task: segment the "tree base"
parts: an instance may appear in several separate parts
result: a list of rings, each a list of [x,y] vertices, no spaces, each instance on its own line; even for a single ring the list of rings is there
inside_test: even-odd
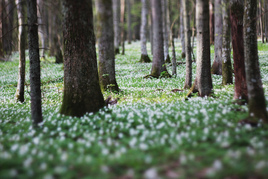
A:
[[[141,57],[139,62],[142,63],[150,63],[151,61],[148,55],[142,54],[141,53]]]
[[[167,55],[165,63],[171,63],[171,60],[169,55]]]
[[[119,48],[115,48],[115,55],[120,54],[120,49]]]
[[[163,71],[159,76],[154,74],[150,74],[143,77],[144,79],[159,78],[170,78],[173,76],[171,75],[166,71]]]

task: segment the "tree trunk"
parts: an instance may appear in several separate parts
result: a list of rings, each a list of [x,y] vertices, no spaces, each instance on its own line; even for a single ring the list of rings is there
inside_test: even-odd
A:
[[[162,14],[163,31],[164,47],[164,58],[166,63],[170,63],[169,49],[168,33],[167,28],[167,1],[165,0],[161,0]]]
[[[248,97],[247,94],[247,88],[245,72],[244,54],[243,33],[243,15],[244,7],[243,0],[231,0],[230,3],[230,11],[231,24],[232,38],[233,54],[234,66],[235,86],[234,100],[239,100],[242,102],[247,102]]]
[[[150,13],[149,18],[150,32],[150,41],[151,51],[151,55],[153,55],[153,21],[152,12],[152,8],[149,8],[150,10],[149,11]],[[151,7],[151,1],[150,3],[150,7]]]
[[[30,70],[30,86],[31,92],[30,90],[31,102],[31,113],[34,127],[37,127],[39,123],[43,121],[42,115],[41,92],[40,85],[41,87],[40,72],[40,62],[38,36],[38,29],[37,4],[36,0],[27,0],[28,14],[28,44],[29,48]]]
[[[39,27],[38,25],[39,30],[39,34],[41,41],[41,47],[42,45],[41,52],[41,57],[44,58],[45,58],[45,53],[47,48],[48,42],[48,11],[47,6],[44,2],[44,0],[37,0],[38,8],[38,19]],[[59,25],[58,23],[57,25]]]
[[[183,7],[182,3],[183,5],[183,0],[179,0],[180,2],[180,37],[181,41],[182,51],[181,55],[184,60],[185,56],[185,50],[186,52],[185,43],[185,38],[184,27],[184,23],[183,19],[184,13]]]
[[[132,28],[131,24],[132,26],[132,22],[131,7],[131,3],[130,1],[132,0],[126,0],[127,4],[127,26],[128,32],[127,30],[128,34],[128,44],[131,44],[132,38]]]
[[[222,0],[222,12],[223,22],[222,45],[222,84],[225,85],[232,84],[233,82],[233,75],[231,59],[231,55],[230,38],[230,15],[229,0]]]
[[[64,49],[64,89],[62,106],[60,112],[61,114],[80,117],[89,112],[96,112],[105,105],[102,93],[100,88],[98,75],[96,55],[94,29],[93,24],[92,1],[88,0],[72,1],[74,0],[63,0],[63,12],[64,16],[63,25]]]
[[[112,0],[113,12],[113,20],[114,36],[114,48],[115,54],[120,54],[119,46],[120,42],[120,0]]]
[[[259,0],[259,19],[260,27],[260,31],[262,42],[263,43],[264,43],[264,39],[263,26],[263,17],[262,6],[262,2],[263,1]]]
[[[215,50],[214,61],[212,67],[212,74],[221,75],[222,75],[222,31],[223,27],[222,12],[222,5],[221,0],[215,0],[214,4],[215,10],[215,23],[214,31],[215,29],[214,40],[214,52]]]
[[[148,63],[151,62],[151,61],[148,55],[147,50],[147,45],[146,47],[147,41],[146,33],[147,31],[147,25],[148,9],[148,4],[147,0],[142,0],[142,6],[141,21],[142,19],[141,24],[140,34],[141,40],[141,57],[140,62],[144,63]]]
[[[192,85],[192,66],[191,49],[191,38],[190,21],[190,14],[189,16],[190,8],[190,1],[188,0],[183,0],[183,4],[184,18],[184,31],[185,37],[186,55],[186,74],[184,88],[187,89],[191,87]]]
[[[27,13],[26,5],[25,1],[21,0],[16,0],[18,16],[19,27],[18,28],[19,32],[18,35],[19,53],[19,68],[18,81],[17,88],[15,96],[17,101],[22,102],[24,102],[24,98],[25,74],[25,55],[26,37],[26,26],[27,20],[26,11]]]
[[[163,75],[165,75],[170,76],[167,71],[166,66],[164,60],[163,38],[163,31],[162,22],[161,1],[157,0],[151,0],[152,13],[153,23],[153,43],[154,41],[153,48],[154,53],[153,56],[153,62],[151,72],[151,76],[158,78],[159,77]]]
[[[98,40],[99,62],[99,74],[100,86],[103,91],[110,90],[114,91],[118,91],[119,89],[116,81],[115,74],[115,62],[114,41],[113,43],[114,37],[114,32],[110,30],[113,28],[113,17],[112,0],[96,0],[97,18],[98,27],[96,28],[98,29],[97,36]]]
[[[256,32],[257,18],[257,2],[254,0],[245,0],[244,26],[243,33],[244,31],[244,39],[245,55],[246,75],[248,94],[248,105],[250,117],[255,118],[261,119],[267,123],[268,119],[266,108],[266,104],[263,87],[262,88],[262,83],[259,65],[258,56],[257,36]]]
[[[141,0],[132,0],[133,4],[132,6],[136,9],[135,10],[133,16],[133,37],[135,41],[138,40],[140,40],[140,33],[141,19],[141,15],[140,17],[141,12],[140,8],[142,7],[140,7],[141,3],[140,5]]]
[[[120,18],[121,28],[121,41],[122,53],[120,54],[125,55],[125,41],[126,37],[124,36],[126,36],[125,29],[125,0],[121,0],[120,3],[121,8],[119,9],[121,9],[120,14],[121,14]]]
[[[197,62],[196,77],[194,87],[198,90],[199,94],[200,97],[209,96],[212,92],[213,87],[212,84],[211,72],[210,63],[210,43],[209,38],[210,40],[209,15],[209,0],[197,0],[196,3],[196,12],[197,40]]]
[[[268,10],[268,4],[267,0],[263,1],[265,2],[264,9],[265,7],[265,15],[264,13],[265,19],[265,41],[267,44],[268,40],[268,12],[267,14]]]
[[[2,0],[2,36],[4,56],[5,56],[6,60],[10,60],[10,57],[13,49],[13,45],[12,45],[14,42],[12,36],[13,29],[14,15],[14,11],[15,7],[14,4],[14,0]]]
[[[209,20],[210,24],[209,22],[210,30],[210,43],[211,45],[214,44],[214,22],[215,24],[214,17],[214,5],[212,1],[213,0],[210,0],[209,5],[210,16]]]
[[[125,22],[125,0],[121,0],[120,2],[121,6],[121,13],[120,11],[121,15],[120,17],[121,27],[121,44],[122,50],[121,54],[124,55],[125,53],[125,26],[124,28]]]

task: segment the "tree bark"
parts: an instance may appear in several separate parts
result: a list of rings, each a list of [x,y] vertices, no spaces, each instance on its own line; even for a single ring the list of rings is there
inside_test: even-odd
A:
[[[221,0],[215,0],[214,4],[215,10],[215,21],[214,26],[215,24],[214,31],[215,31],[214,38],[214,52],[215,52],[213,65],[212,66],[212,74],[221,75],[222,75],[222,31],[223,27],[222,12],[222,5]]]
[[[121,54],[124,55],[125,53],[125,33],[126,35],[125,30],[125,26],[124,28],[125,22],[125,0],[121,0],[120,2],[121,6],[121,13],[120,11],[121,15],[120,17],[121,27],[121,44],[122,50]]]
[[[191,38],[190,21],[190,14],[189,16],[190,8],[190,4],[189,0],[183,0],[183,4],[184,14],[184,29],[185,37],[186,55],[186,74],[184,88],[187,89],[191,87],[192,85],[192,66],[191,49]]]
[[[97,36],[98,40],[99,62],[99,74],[100,86],[103,91],[110,90],[114,91],[118,91],[119,89],[116,81],[115,74],[115,62],[114,41],[113,43],[114,37],[114,32],[110,30],[113,28],[113,17],[112,0],[96,0],[97,18],[98,29]]]
[[[247,102],[248,97],[247,92],[247,88],[245,72],[244,48],[243,29],[243,19],[244,3],[243,5],[244,0],[230,0],[230,12],[231,24],[232,40],[233,52],[234,68],[235,84],[235,88],[234,99],[242,101]]]
[[[151,72],[151,76],[158,78],[159,77],[163,75],[165,75],[170,76],[167,71],[166,66],[164,60],[163,38],[163,31],[162,22],[161,1],[157,0],[151,0],[152,13],[153,23],[153,43],[154,41],[153,48],[153,53],[154,51],[153,58],[153,62]]]
[[[39,30],[39,34],[41,41],[41,57],[44,58],[45,58],[45,53],[47,48],[48,42],[48,11],[47,6],[44,1],[45,0],[37,0],[38,8],[38,19],[39,27],[38,25]]]
[[[22,102],[24,102],[24,89],[25,83],[25,51],[27,39],[26,38],[26,29],[27,19],[26,12],[27,14],[26,4],[24,0],[16,0],[17,8],[18,19],[19,25],[18,29],[19,31],[18,36],[19,54],[19,68],[18,81],[17,88],[15,96],[17,101]]]
[[[120,54],[119,46],[120,42],[120,0],[112,0],[113,14],[113,20],[114,36],[114,48],[115,54]]]
[[[127,27],[128,31],[127,29],[128,35],[127,33],[128,37],[128,44],[131,44],[132,38],[132,28],[131,24],[132,26],[132,22],[131,7],[131,0],[126,0],[127,4]]]
[[[140,34],[141,40],[141,55],[140,62],[144,63],[148,63],[151,62],[151,61],[148,55],[147,50],[147,45],[146,47],[147,41],[147,35],[146,37],[147,31],[147,26],[148,8],[148,4],[147,0],[142,0],[142,5],[141,22]]]
[[[38,36],[38,29],[37,4],[36,0],[27,0],[28,14],[28,44],[29,48],[30,70],[30,84],[31,92],[30,90],[31,102],[31,114],[34,128],[35,127],[37,127],[39,123],[43,122],[42,113],[42,109],[41,92],[40,85],[41,87],[40,70],[40,62]]]
[[[222,0],[222,11],[223,23],[222,44],[222,84],[225,85],[232,84],[233,82],[233,73],[231,60],[231,56],[230,37],[230,15],[229,0]]]
[[[183,0],[179,0],[180,2],[180,37],[181,41],[182,51],[181,55],[184,60],[185,56],[185,52],[186,50],[185,43],[185,38],[184,27],[184,23],[183,19],[184,13],[183,7],[182,3],[183,5]]]
[[[267,44],[268,40],[268,12],[267,14],[268,10],[268,2],[266,1],[264,1],[265,3],[264,7],[265,5],[265,13],[266,11],[265,16],[265,41]]]
[[[196,12],[197,40],[197,62],[196,77],[194,87],[198,90],[199,94],[200,97],[209,96],[212,92],[213,87],[212,84],[211,72],[210,63],[210,43],[209,39],[210,39],[209,17],[209,0],[197,0],[196,3]]]
[[[80,117],[89,112],[96,112],[105,105],[102,93],[100,88],[98,75],[96,55],[94,30],[93,23],[92,3],[91,0],[82,0],[78,1],[68,0],[63,0],[63,12],[64,16],[63,25],[64,51],[64,89],[62,106],[60,112],[61,114]]]
[[[256,28],[257,24],[257,2],[254,0],[245,0],[244,25],[243,31],[244,33],[245,60],[246,70],[246,75],[248,94],[248,105],[250,117],[255,118],[261,119],[267,123],[268,119],[266,108],[266,104],[263,87],[262,88],[262,83],[259,65],[258,55],[257,36]]]
[[[211,45],[214,44],[214,23],[215,23],[214,19],[215,21],[214,16],[214,5],[212,1],[213,0],[210,0],[209,5],[210,16],[209,20],[210,24],[209,22],[210,30],[210,43]]]
[[[169,43],[168,39],[169,40],[167,28],[167,0],[161,0],[162,14],[163,31],[164,47],[164,58],[166,63],[170,63],[171,61],[170,62],[169,49]]]

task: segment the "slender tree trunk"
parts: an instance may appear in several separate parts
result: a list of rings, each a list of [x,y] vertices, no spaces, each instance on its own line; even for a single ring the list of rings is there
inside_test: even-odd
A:
[[[199,94],[201,97],[208,96],[212,93],[213,86],[212,85],[211,70],[210,65],[210,43],[209,39],[210,39],[209,17],[209,0],[197,0],[196,3],[196,17],[197,23],[196,21],[197,31],[197,64],[196,77],[195,81],[194,88],[198,90]]]
[[[214,5],[212,1],[213,0],[210,0],[209,5],[210,16],[209,20],[210,24],[209,22],[210,28],[210,43],[211,45],[214,44],[214,22],[215,24],[214,17]]]
[[[45,0],[37,0],[38,8],[38,19],[39,27],[38,25],[39,30],[39,34],[41,41],[41,47],[42,45],[41,52],[41,57],[44,58],[45,58],[45,53],[47,48],[48,42],[48,13],[47,6],[44,1]],[[59,25],[58,23],[57,25]]]
[[[2,6],[3,4],[0,0],[0,21],[1,19],[2,23],[0,23],[0,34],[2,37],[3,33],[3,7]],[[4,56],[3,41],[3,36],[0,40],[0,61],[4,61]]]
[[[89,112],[96,112],[105,105],[102,93],[100,88],[98,74],[96,55],[95,39],[93,23],[92,0],[86,0],[74,1],[72,0],[63,0],[63,12],[64,16],[63,25],[64,49],[64,89],[62,106],[60,112],[61,114],[80,117]]]
[[[222,11],[223,23],[222,44],[222,84],[225,85],[232,84],[233,82],[233,73],[231,60],[231,56],[230,37],[230,15],[229,0],[222,0]]]
[[[120,54],[119,46],[120,42],[120,0],[114,0],[112,1],[113,11],[113,20],[114,36],[114,46],[115,54]]]
[[[121,42],[122,50],[121,54],[124,55],[125,53],[125,33],[126,35],[125,30],[125,26],[124,28],[125,22],[125,0],[121,0],[120,2],[121,6],[121,13],[120,11],[121,15],[120,17],[121,27]]]
[[[235,88],[234,99],[242,101],[247,102],[248,97],[247,92],[247,88],[245,72],[244,48],[243,29],[243,22],[244,0],[230,0],[230,11],[231,24],[232,40],[233,52],[234,68],[235,84]]]
[[[141,10],[139,6],[141,1],[142,0],[132,0],[133,4],[132,5],[136,10],[134,11],[136,11],[133,15],[133,37],[135,41],[138,40],[140,40],[140,30],[141,22],[141,18],[140,13],[141,15]]]
[[[245,0],[244,26],[244,39],[245,55],[246,75],[248,94],[248,104],[250,117],[261,119],[267,123],[268,119],[266,108],[266,104],[263,87],[262,88],[262,83],[259,65],[258,56],[257,35],[256,31],[257,19],[256,15],[257,11],[257,2],[254,0]]]
[[[152,8],[149,8],[150,10],[149,9],[150,15],[149,16],[150,30],[150,39],[151,51],[151,55],[153,55],[153,21],[152,12]],[[150,7],[151,7],[151,3],[150,2]]]
[[[42,109],[41,92],[40,85],[41,87],[40,70],[40,58],[39,53],[38,32],[38,25],[37,8],[37,4],[36,0],[27,0],[28,14],[28,39],[29,37],[28,44],[29,48],[30,70],[30,84],[31,92],[30,90],[31,102],[31,112],[33,124],[34,127],[37,127],[39,123],[43,122],[42,113]]]
[[[96,0],[97,10],[98,31],[97,34],[98,40],[99,62],[99,74],[100,86],[103,91],[110,90],[114,91],[118,91],[119,89],[116,81],[115,74],[115,62],[114,41],[113,43],[114,37],[114,32],[110,30],[113,28],[113,17],[112,0]]]
[[[128,44],[131,44],[132,38],[132,28],[131,24],[132,26],[132,22],[131,7],[131,0],[126,0],[127,4],[127,22],[128,36]]]
[[[162,14],[163,31],[164,47],[164,55],[165,61],[166,63],[170,63],[171,61],[170,62],[169,49],[168,35],[167,26],[167,0],[161,0]]]
[[[141,24],[140,34],[141,40],[141,57],[140,62],[148,63],[151,62],[151,61],[148,55],[147,50],[147,45],[146,47],[147,41],[146,33],[147,31],[147,25],[148,9],[148,4],[147,0],[142,0],[142,6],[141,21],[142,19]]]
[[[26,14],[27,10],[26,8],[26,4],[24,0],[16,0],[18,16],[19,28],[18,27],[19,32],[18,36],[19,52],[19,68],[18,81],[17,88],[15,96],[17,101],[24,102],[24,98],[25,74],[25,47],[27,42],[26,35],[26,30],[27,18]]]
[[[157,78],[161,76],[161,75],[170,76],[167,71],[166,66],[164,60],[163,38],[163,31],[162,22],[161,1],[157,0],[151,0],[152,13],[153,21],[153,43],[154,41],[153,48],[154,53],[153,56],[153,62],[151,72],[151,76]]]
[[[189,16],[190,8],[190,2],[187,0],[183,0],[183,5],[182,3],[184,10],[184,29],[185,37],[186,55],[186,74],[184,88],[187,89],[191,87],[192,85],[192,66],[191,49],[191,38],[190,21],[190,14]]]
[[[185,58],[185,53],[186,49],[185,44],[185,38],[184,27],[184,23],[183,19],[184,13],[183,7],[182,3],[183,5],[183,0],[179,0],[180,2],[180,35],[182,50],[182,55],[181,53],[182,58]]]
[[[215,30],[214,39],[214,52],[215,50],[214,61],[212,67],[212,74],[221,75],[222,75],[222,31],[223,27],[222,12],[222,5],[221,1],[223,0],[215,0],[214,4],[215,10],[215,23],[214,32]]]
[[[261,35],[262,43],[264,43],[264,39],[263,26],[263,17],[262,6],[262,2],[263,1],[259,0],[259,16],[260,30]]]
[[[268,4],[267,0],[264,1],[265,3],[264,2],[265,6],[264,4],[265,11],[265,15],[264,13],[265,19],[265,41],[267,44],[268,40]]]

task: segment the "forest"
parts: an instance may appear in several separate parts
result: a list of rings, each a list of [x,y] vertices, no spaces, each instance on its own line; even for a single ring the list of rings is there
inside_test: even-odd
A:
[[[118,179],[179,179],[198,178],[261,179],[268,178],[268,106],[267,102],[268,78],[268,0],[78,0],[0,0],[0,178],[42,178],[46,179],[61,178]]]

